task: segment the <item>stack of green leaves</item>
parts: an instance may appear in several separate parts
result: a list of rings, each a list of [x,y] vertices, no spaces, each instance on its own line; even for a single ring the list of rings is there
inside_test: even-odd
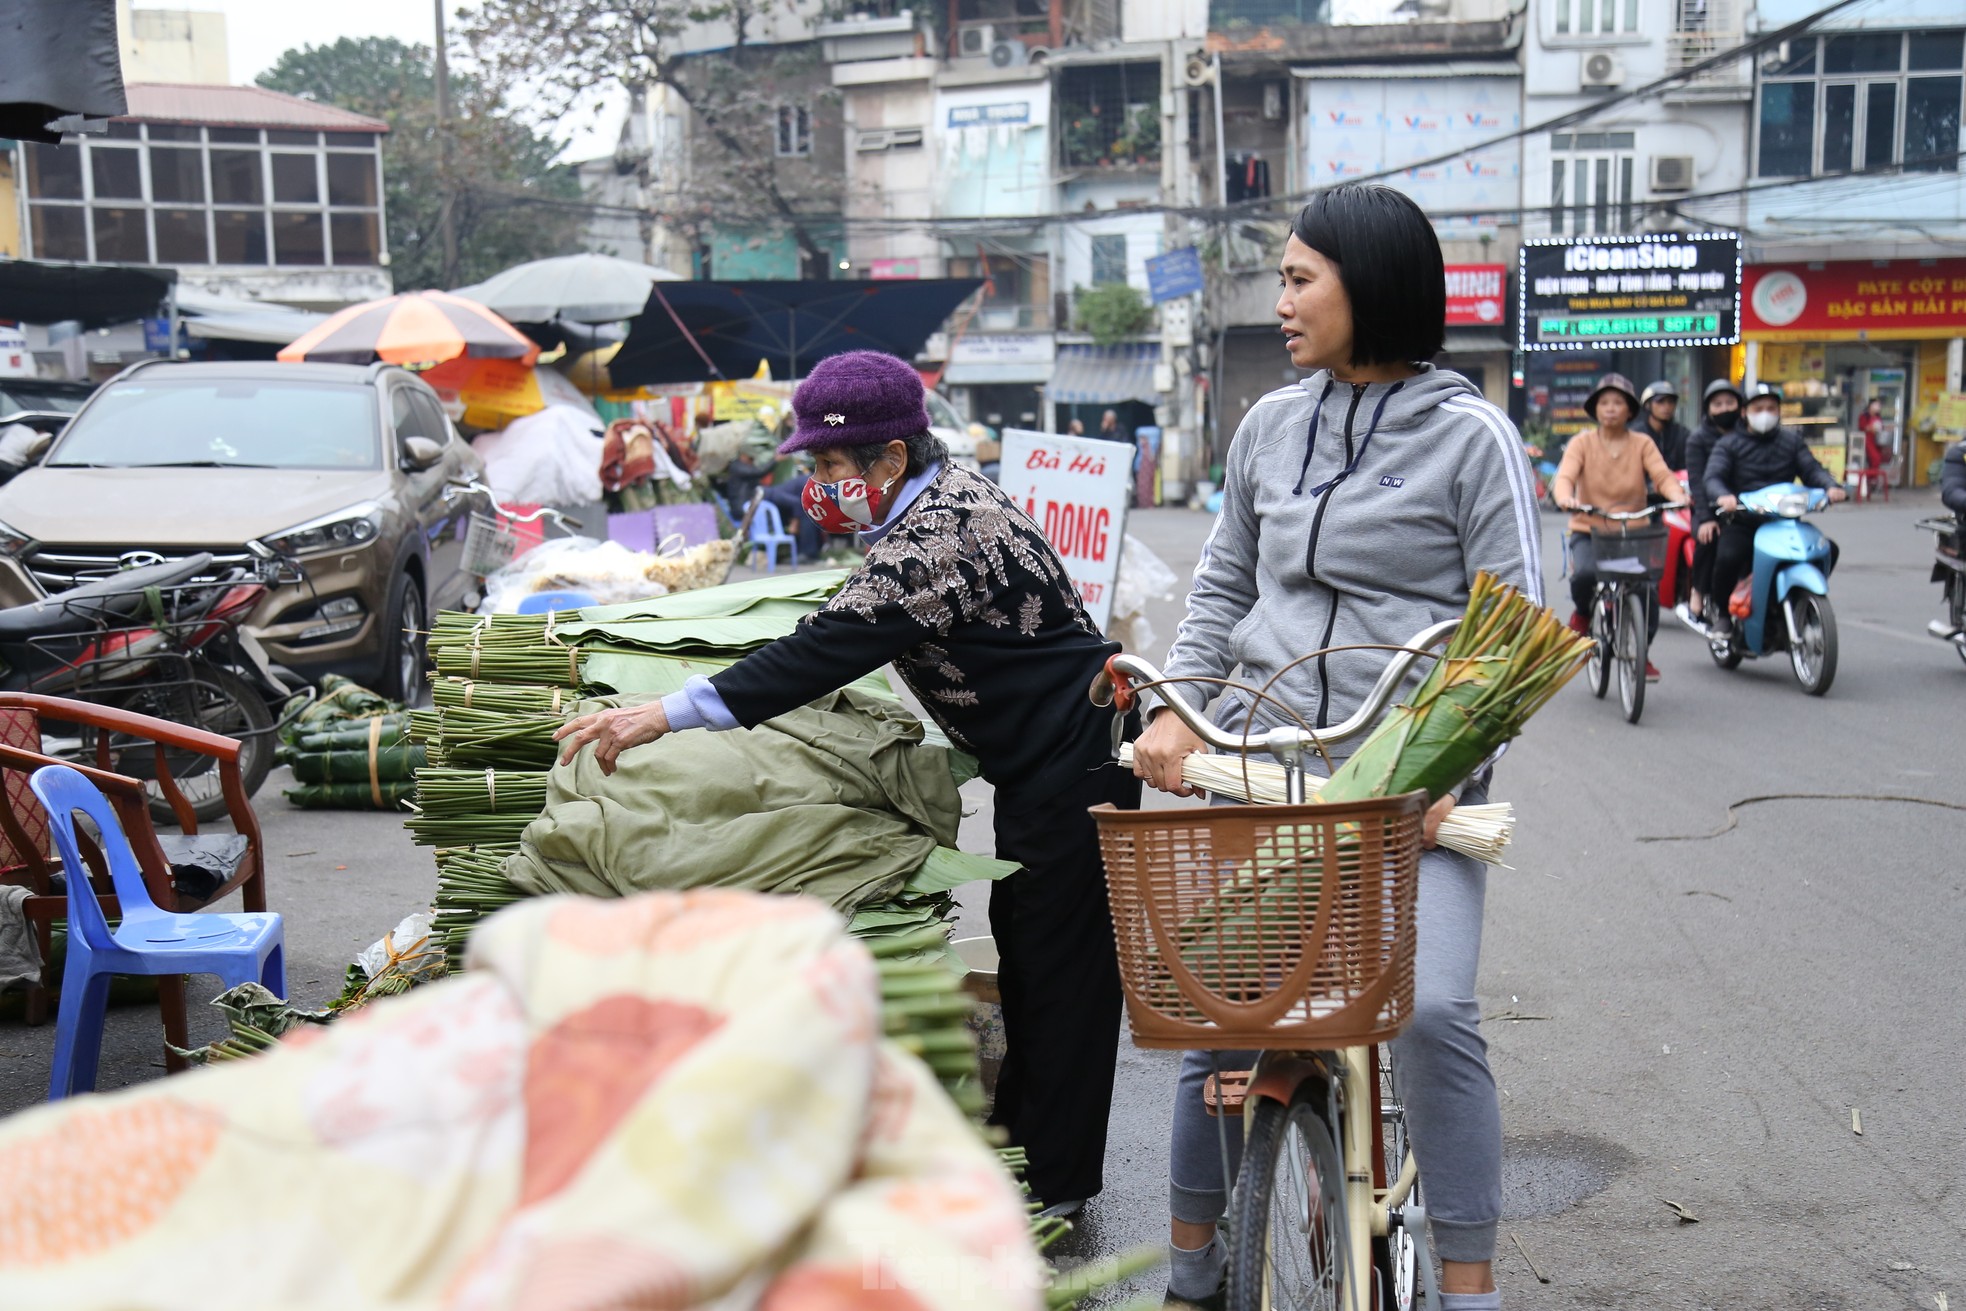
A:
[[[418,792],[412,815],[406,824],[419,846],[457,847],[488,843],[516,843],[526,826],[542,812],[546,803],[546,772],[448,768],[425,768],[417,773]]]
[[[407,739],[410,716],[400,710],[368,717],[335,719],[291,739],[281,747],[283,758],[292,768],[296,784],[282,793],[291,804],[310,809],[392,809],[415,789],[415,772],[426,764],[424,749]]]
[[[304,693],[290,700],[283,711],[282,741],[290,745],[296,743],[301,737],[338,728],[351,721],[365,721],[374,717],[401,714],[402,706],[340,675],[328,674],[321,679],[318,692],[311,700]]]
[[[558,750],[553,735],[571,714],[571,705],[567,714],[509,712],[496,710],[452,708],[416,714],[411,734],[440,753],[444,766],[523,769],[550,769]]]

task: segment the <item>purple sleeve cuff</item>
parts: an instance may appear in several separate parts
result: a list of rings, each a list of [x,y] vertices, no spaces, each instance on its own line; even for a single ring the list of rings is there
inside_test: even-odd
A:
[[[706,727],[712,731],[729,731],[741,726],[709,679],[694,675],[685,684],[683,689],[664,697],[662,702],[671,730],[676,731]]]

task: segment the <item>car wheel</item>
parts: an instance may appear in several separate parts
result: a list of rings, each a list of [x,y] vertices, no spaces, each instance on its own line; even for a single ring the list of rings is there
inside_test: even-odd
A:
[[[422,588],[416,578],[406,573],[399,580],[385,630],[381,694],[411,707],[419,705],[426,691],[427,664],[427,616]]]

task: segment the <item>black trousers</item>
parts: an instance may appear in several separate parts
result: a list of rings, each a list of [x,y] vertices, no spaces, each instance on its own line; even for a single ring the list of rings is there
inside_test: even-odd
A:
[[[1711,582],[1718,539],[1704,543],[1697,538],[1697,526],[1691,573],[1691,586],[1705,597],[1712,595]]]
[[[1571,573],[1570,584],[1574,608],[1587,619],[1591,617],[1591,605],[1597,582],[1597,572],[1592,537],[1587,533],[1573,533],[1570,538],[1571,554]],[[1658,588],[1649,585],[1646,590],[1648,641],[1656,636],[1659,620]]]
[[[988,915],[997,947],[1006,1048],[991,1116],[1028,1155],[1027,1181],[1034,1195],[1048,1203],[1092,1197],[1100,1191],[1121,1021],[1122,1001],[1109,906],[1091,806],[1109,802],[1122,808],[1138,808],[1141,781],[1110,762],[1066,787],[998,789],[995,802],[996,854],[1023,867],[993,886]]]
[[[1747,522],[1737,518],[1723,523],[1715,544],[1711,596],[1723,610],[1727,607],[1735,586],[1751,570],[1754,538],[1759,522]]]

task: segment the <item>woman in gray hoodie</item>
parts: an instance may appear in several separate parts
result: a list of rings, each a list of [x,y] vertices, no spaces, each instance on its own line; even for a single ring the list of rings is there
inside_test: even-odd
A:
[[[1171,677],[1228,678],[1259,687],[1306,652],[1356,644],[1399,644],[1430,624],[1463,613],[1476,572],[1487,569],[1542,603],[1539,521],[1533,479],[1516,429],[1465,378],[1430,365],[1444,337],[1444,264],[1432,226],[1412,200],[1384,186],[1348,185],[1322,192],[1300,213],[1279,264],[1282,346],[1306,379],[1261,398],[1244,418],[1228,455],[1223,510],[1204,548],[1166,672]],[[1416,1001],[1412,1022],[1392,1048],[1443,1270],[1444,1311],[1490,1311],[1501,1306],[1490,1271],[1501,1200],[1501,1118],[1474,997],[1486,868],[1477,860],[1432,847],[1434,832],[1456,799],[1447,796],[1429,812],[1420,879]],[[1213,1230],[1227,1203],[1217,1135],[1200,1093],[1213,1064],[1247,1069],[1230,1054],[1188,1053],[1178,1084],[1171,1157],[1172,1259],[1169,1301],[1208,1305],[1220,1298],[1225,1256]],[[1334,725],[1355,712],[1389,657],[1383,652],[1347,651],[1321,656],[1282,675],[1272,692],[1315,727]],[[1156,787],[1185,796],[1181,759],[1204,748],[1175,716],[1161,713],[1136,746],[1136,772]],[[1213,711],[1215,722],[1237,731],[1281,726],[1277,714],[1229,691]],[[1471,804],[1485,799],[1486,771],[1462,789]],[[1179,690],[1199,707],[1211,694],[1197,683]]]

